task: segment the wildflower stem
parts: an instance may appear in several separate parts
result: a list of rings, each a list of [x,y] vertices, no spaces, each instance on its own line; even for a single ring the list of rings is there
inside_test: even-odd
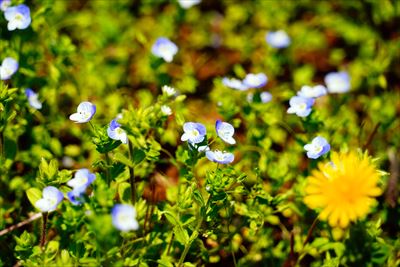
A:
[[[367,149],[370,145],[373,139],[373,138],[377,132],[378,128],[379,128],[381,123],[379,121],[375,126],[371,133],[370,134],[366,142],[363,146],[363,150]]]
[[[303,248],[310,240],[312,235],[312,233],[316,226],[318,222],[318,217],[316,217],[311,226],[309,229],[307,236],[303,244]]]
[[[172,232],[171,236],[167,249],[167,255],[169,255],[173,240],[174,240],[174,233]]]
[[[3,140],[4,138],[3,131],[0,131],[0,160],[3,159],[4,148],[4,144]]]
[[[134,167],[132,166],[130,166],[129,169],[130,178],[129,178],[131,189],[131,201],[133,205],[135,204],[136,200],[136,189],[134,173]],[[129,153],[129,157],[132,163],[133,163],[133,148],[132,143],[128,141]]]
[[[36,213],[36,214],[29,218],[23,221],[9,227],[1,231],[0,232],[0,236],[4,235],[27,224],[42,217],[42,213]]]
[[[183,266],[183,263],[189,250],[191,246],[191,245],[198,235],[198,232],[202,224],[203,220],[205,220],[207,212],[207,210],[211,201],[212,196],[212,192],[209,197],[205,206],[204,212],[203,214],[200,209],[200,213],[200,219],[199,219],[196,227],[189,238],[188,244],[187,242],[185,245],[184,250],[181,255],[181,256],[177,265],[179,267]]]
[[[93,131],[95,132],[95,128],[91,121],[89,121],[90,126],[91,126]]]
[[[105,154],[106,166],[106,174],[107,184],[110,185],[111,179],[110,174],[110,170],[109,170],[111,163],[110,165],[110,160],[108,152],[103,153]]]
[[[40,243],[40,247],[43,248],[44,244],[45,246],[46,240],[47,223],[48,217],[48,212],[43,212],[42,215],[42,227]]]

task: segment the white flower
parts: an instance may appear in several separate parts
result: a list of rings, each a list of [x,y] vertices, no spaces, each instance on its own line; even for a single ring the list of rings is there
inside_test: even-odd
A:
[[[200,0],[178,0],[179,5],[183,8],[186,9],[188,9],[195,5],[199,4],[202,1]]]
[[[326,75],[324,80],[326,85],[329,92],[330,93],[344,93],[349,91],[350,89],[350,77],[348,73],[343,71],[341,72],[333,72],[329,73]]]
[[[17,71],[19,66],[18,62],[14,59],[10,57],[6,57],[8,58],[5,58],[0,66],[0,79],[2,80],[6,80],[10,79],[13,74]]]
[[[256,74],[250,73],[248,74],[247,74],[243,81],[243,84],[248,88],[258,88],[262,87],[266,84],[268,80],[267,76],[263,73],[258,73]]]
[[[114,140],[120,140],[122,143],[127,144],[128,142],[128,137],[125,131],[125,130],[122,129],[121,126],[117,121],[117,119],[115,119],[111,121],[107,130],[107,133],[110,138]]]
[[[115,227],[119,230],[126,232],[132,230],[136,230],[140,227],[136,219],[137,214],[135,209],[133,206],[125,204],[117,204],[113,207],[112,212],[112,222]]]
[[[298,96],[310,98],[317,98],[319,97],[327,94],[327,90],[324,86],[320,85],[318,85],[313,87],[309,86],[302,86],[301,90],[297,93]]]
[[[152,52],[155,56],[163,58],[166,62],[170,62],[172,61],[174,56],[178,51],[178,47],[172,42],[168,39],[163,37],[161,37],[157,39],[155,43],[152,47]]]
[[[176,90],[172,87],[165,85],[162,88],[162,92],[169,97],[174,96],[176,94]]]
[[[268,32],[266,36],[266,42],[271,46],[275,48],[284,48],[290,45],[291,41],[290,38],[285,31],[281,30],[274,32]]]
[[[89,102],[83,102],[79,104],[77,109],[77,113],[70,115],[69,119],[75,122],[76,123],[85,123],[90,121],[96,112],[96,106],[93,104]]]
[[[91,173],[89,170],[84,168],[79,170],[75,173],[74,178],[68,181],[67,184],[68,186],[72,187],[74,191],[78,193],[82,193],[86,191],[87,188],[96,178],[95,174]]]
[[[0,0],[0,10],[5,11],[10,5],[11,7],[11,0]]]
[[[229,78],[225,77],[222,79],[222,83],[227,87],[238,90],[243,91],[249,89],[241,80],[234,78]]]
[[[315,100],[313,98],[309,98],[298,96],[293,96],[290,100],[289,102],[290,106],[287,111],[287,113],[291,114],[295,113],[297,116],[304,117],[308,116],[311,112],[312,110],[311,108],[314,103]]]
[[[226,122],[222,122],[221,120],[217,120],[216,123],[216,131],[218,136],[225,142],[229,144],[235,144],[236,142],[233,138],[234,131],[234,127],[230,124]]]
[[[161,106],[161,111],[164,115],[168,116],[172,114],[172,111],[170,107],[166,105],[162,105],[164,106]]]
[[[233,154],[228,152],[224,152],[217,150],[213,151],[209,150],[210,151],[206,151],[206,157],[211,161],[221,164],[227,164],[233,162],[234,159],[234,155]]]
[[[12,31],[16,29],[25,29],[29,26],[31,22],[30,11],[29,7],[23,4],[20,5],[7,8],[4,12],[5,17],[8,22],[8,23],[7,27],[9,31]]]
[[[268,92],[263,92],[261,93],[260,94],[260,98],[262,103],[267,103],[271,101],[272,99],[272,95]]]
[[[188,122],[183,125],[184,133],[181,137],[181,141],[187,141],[193,144],[201,143],[205,138],[206,133],[206,129],[205,126],[200,123]]]
[[[58,205],[63,199],[64,197],[62,192],[61,192],[56,188],[52,186],[49,186],[44,188],[42,194],[42,198],[37,201],[36,200],[35,206],[40,210],[43,212],[51,212],[55,210]]]
[[[35,109],[40,109],[42,108],[42,104],[38,99],[38,94],[37,94],[32,90],[29,88],[28,87],[25,91],[25,93],[28,99],[28,101],[31,107],[33,107]]]

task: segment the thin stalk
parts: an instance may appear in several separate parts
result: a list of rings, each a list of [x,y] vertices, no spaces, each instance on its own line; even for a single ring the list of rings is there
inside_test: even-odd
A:
[[[306,238],[303,244],[303,248],[310,240],[312,235],[312,233],[316,226],[318,222],[318,217],[316,217],[311,226],[309,230]]]
[[[129,170],[130,178],[129,178],[131,189],[131,200],[133,206],[136,202],[136,187],[135,180],[134,167],[129,166]],[[129,153],[129,157],[132,163],[133,163],[133,148],[132,143],[128,141]]]
[[[91,121],[89,121],[89,123],[92,128],[93,132],[95,132],[95,128]]]
[[[42,249],[46,242],[46,234],[47,228],[48,214],[47,212],[43,212],[42,217],[42,224],[41,233],[40,246]]]
[[[0,236],[4,235],[27,224],[42,217],[42,213],[36,213],[36,214],[29,218],[23,221],[9,227],[1,231],[0,232]]]
[[[167,257],[169,255],[173,240],[174,240],[174,233],[172,232],[171,236],[167,249]]]
[[[181,255],[181,256],[177,265],[179,267],[183,266],[183,263],[190,248],[196,236],[197,234],[198,236],[198,231],[200,228],[204,219],[205,219],[206,213],[212,197],[212,194],[210,194],[210,195],[205,206],[205,216],[203,216],[201,215],[197,225],[195,229],[192,233],[187,244],[185,244],[184,250]],[[200,212],[201,214],[201,211]]]
[[[0,131],[0,160],[4,159],[3,158],[3,149],[4,151],[3,144],[3,140],[4,138],[3,133],[4,132]]]
[[[105,154],[106,166],[106,174],[107,184],[110,185],[111,180],[109,166],[110,168],[110,160],[108,152],[103,153]]]

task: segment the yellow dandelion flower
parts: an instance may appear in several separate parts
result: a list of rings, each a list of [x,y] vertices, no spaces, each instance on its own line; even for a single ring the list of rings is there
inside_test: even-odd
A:
[[[319,215],[320,220],[327,220],[332,227],[339,226],[343,228],[347,227],[350,221],[354,221],[366,215],[375,201],[374,197],[379,196],[382,192],[377,184],[380,177],[380,174],[371,160],[367,155],[359,156],[353,152],[341,154],[333,152],[331,158],[331,162],[326,164],[320,163],[317,170],[313,171],[311,176],[307,178],[307,184],[305,190],[306,195],[303,200],[307,206],[313,209],[322,209]]]

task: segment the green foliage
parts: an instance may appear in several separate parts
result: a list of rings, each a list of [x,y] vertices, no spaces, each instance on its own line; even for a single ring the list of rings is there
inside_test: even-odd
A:
[[[24,3],[30,7],[32,21],[28,29],[8,31],[4,13],[0,10],[0,64],[6,56],[18,59],[19,69],[10,79],[0,82],[0,266],[325,266],[400,266],[398,171],[400,158],[400,73],[399,34],[400,1],[383,0],[347,1],[324,1],[206,0],[188,9],[182,8],[177,1],[158,0],[78,1],[38,0],[29,1],[17,0],[12,5]],[[305,180],[317,166],[328,161],[329,153],[315,160],[307,158],[304,148],[316,135],[328,139],[332,151],[363,150],[374,158],[383,175],[378,184],[384,192],[368,215],[344,229],[330,227],[325,221],[312,222],[319,216],[304,205]],[[316,99],[312,113],[303,119],[287,112],[289,99],[304,85],[323,84],[325,75],[333,71],[347,71],[351,78],[351,90],[343,94],[329,94]],[[45,244],[41,244],[43,221],[35,204],[42,196],[42,189],[48,186],[56,186],[65,196],[55,211],[49,213],[46,227]],[[123,232],[116,229],[111,213],[116,203],[135,206],[139,230]],[[266,86],[242,91],[229,88],[223,84],[222,77],[245,78],[246,74],[263,72],[269,77]],[[66,195],[73,190],[68,183],[82,167],[89,169],[97,177],[77,199],[83,203],[74,206]],[[196,145],[181,141],[183,123],[191,121],[203,123],[208,131],[204,141]],[[178,52],[170,63],[152,54],[152,46],[160,36],[167,37],[178,46]],[[82,101],[89,101],[96,105],[96,114],[89,123],[74,123],[68,119]],[[197,147],[206,146],[235,154],[234,162],[227,165],[211,162]],[[289,47],[277,50],[266,43],[265,33],[284,29],[292,39]],[[217,118],[234,125],[236,145],[228,145],[214,132]],[[110,138],[107,132],[110,121],[116,118],[128,137],[128,144]],[[43,107],[38,110],[31,106],[25,93],[27,87],[36,92]],[[170,95],[161,89],[165,85],[175,88],[177,93]],[[272,93],[272,101],[263,104],[263,92]],[[165,105],[171,109],[172,114],[165,114]]]

